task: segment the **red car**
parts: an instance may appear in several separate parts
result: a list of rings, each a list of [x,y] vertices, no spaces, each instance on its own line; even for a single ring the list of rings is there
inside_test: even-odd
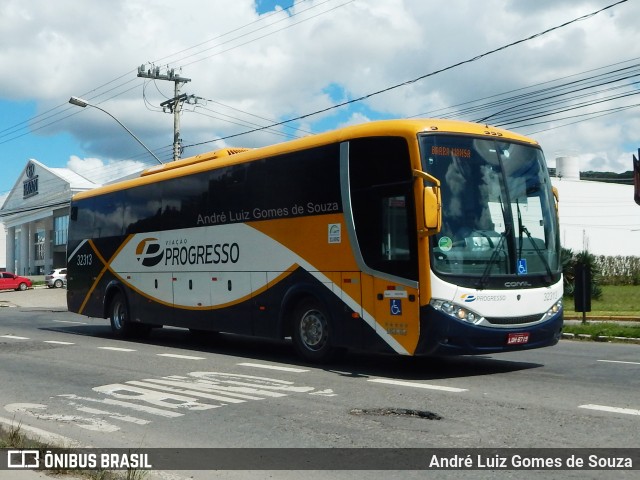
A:
[[[10,289],[23,291],[32,286],[32,283],[30,279],[7,272],[0,272],[0,290],[5,290]]]

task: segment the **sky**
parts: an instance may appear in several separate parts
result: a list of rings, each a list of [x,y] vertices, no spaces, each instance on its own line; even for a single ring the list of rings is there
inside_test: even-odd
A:
[[[70,96],[80,96],[118,119],[163,161],[171,161],[174,117],[159,105],[174,96],[174,82],[137,77],[138,66],[154,67],[164,76],[171,70],[188,81],[181,86],[181,93],[192,96],[180,115],[182,158],[228,146],[259,147],[348,125],[386,118],[443,117],[486,122],[529,135],[540,142],[551,167],[558,156],[577,156],[582,170],[630,171],[632,156],[640,146],[640,54],[640,0],[484,0],[374,0],[184,0],[180,2],[131,0],[4,0],[0,5],[0,160],[0,199],[13,188],[31,157],[50,167],[67,167],[99,184],[155,164],[156,160],[110,116],[96,108],[69,105]]]

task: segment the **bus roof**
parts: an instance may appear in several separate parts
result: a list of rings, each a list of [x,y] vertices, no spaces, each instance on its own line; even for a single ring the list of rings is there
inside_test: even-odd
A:
[[[382,120],[347,127],[268,146],[253,149],[245,148],[228,148],[209,152],[144,170],[139,177],[114,183],[76,194],[73,198],[76,200],[130,188],[137,186],[204,171],[214,168],[247,162],[258,159],[352,139],[371,136],[413,136],[422,132],[453,133],[502,138],[538,146],[536,141],[528,137],[506,130],[497,128],[484,124],[453,120],[424,118],[418,119]]]

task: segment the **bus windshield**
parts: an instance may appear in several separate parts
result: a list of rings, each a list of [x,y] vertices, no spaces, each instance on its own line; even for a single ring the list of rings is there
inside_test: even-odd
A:
[[[423,169],[441,181],[442,209],[442,230],[431,239],[432,266],[435,273],[441,276],[456,276],[459,283],[478,288],[502,288],[516,284],[520,287],[547,286],[559,279],[560,253],[557,219],[551,186],[542,151],[534,146],[509,142],[499,139],[481,139],[468,136],[425,134],[420,139]],[[514,277],[511,282],[505,282],[505,277]]]

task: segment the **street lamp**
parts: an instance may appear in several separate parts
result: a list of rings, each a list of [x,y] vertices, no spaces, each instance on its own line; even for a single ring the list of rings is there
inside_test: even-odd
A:
[[[88,106],[95,108],[105,113],[111,117],[119,124],[141,145],[161,164],[163,163],[140,139],[132,132],[119,120],[113,115],[107,111],[96,105],[90,103],[85,100],[78,97],[72,96],[69,100],[70,104],[78,106],[84,108]]]

